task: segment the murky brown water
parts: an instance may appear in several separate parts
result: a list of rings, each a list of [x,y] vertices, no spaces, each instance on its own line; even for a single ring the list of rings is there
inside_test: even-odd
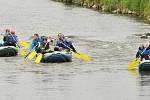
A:
[[[74,58],[73,62],[69,63],[55,64],[43,64],[37,65],[32,61],[24,61],[23,57],[7,58],[0,58],[0,100],[150,100],[150,73],[145,73],[131,72],[127,71],[127,64],[133,59],[138,45],[149,40],[142,40],[134,36],[133,34],[138,34],[145,33],[150,31],[150,25],[140,22],[133,18],[126,17],[109,14],[104,14],[93,11],[88,9],[71,6],[66,6],[60,3],[55,2],[48,0],[0,0],[0,27],[1,33],[7,27],[15,29],[18,33],[20,40],[29,41],[29,37],[35,32],[38,32],[45,35],[55,35],[56,32],[61,32],[69,36],[73,36],[72,41],[73,40],[76,47],[79,52],[89,55],[92,59],[90,62],[84,62],[78,59]]]

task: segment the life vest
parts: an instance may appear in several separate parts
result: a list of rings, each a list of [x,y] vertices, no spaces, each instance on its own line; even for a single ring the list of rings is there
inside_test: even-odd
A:
[[[72,44],[71,42],[65,41],[63,43],[59,41],[58,40],[56,46],[59,47],[61,47],[65,49],[70,49],[70,48]]]
[[[142,55],[149,55],[150,53],[150,49],[143,51]]]
[[[31,42],[31,44],[30,44],[30,48],[29,48],[30,51],[32,51],[33,48],[35,47],[35,48],[38,47],[41,41],[40,39],[35,39]],[[37,46],[35,47],[35,46]]]
[[[17,36],[13,35],[8,35],[4,37],[5,39],[4,43],[5,42],[17,42]]]

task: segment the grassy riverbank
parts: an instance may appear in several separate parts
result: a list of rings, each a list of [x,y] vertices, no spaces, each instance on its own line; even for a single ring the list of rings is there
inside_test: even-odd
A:
[[[53,0],[56,1],[62,2],[75,4],[80,6],[87,7],[93,9],[102,11],[107,12],[113,13],[124,14],[130,15],[137,16],[141,18],[143,18],[149,21],[150,23],[150,0]]]

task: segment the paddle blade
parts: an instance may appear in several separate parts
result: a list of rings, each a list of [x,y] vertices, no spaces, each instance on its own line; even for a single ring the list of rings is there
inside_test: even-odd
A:
[[[79,58],[85,61],[89,61],[91,59],[89,57],[83,54],[77,53],[73,53],[73,56],[77,58]]]
[[[77,58],[81,58],[79,54],[78,53],[74,53],[73,51],[73,56]]]
[[[131,62],[130,62],[128,66],[128,70],[132,70],[133,69],[137,66],[138,66],[138,65],[140,62],[140,60],[135,60]]]
[[[37,64],[40,63],[43,56],[42,54],[39,54],[35,61]]]
[[[90,61],[91,58],[86,55],[82,54],[80,54],[81,58],[85,61]]]
[[[20,42],[19,45],[24,47],[27,48],[29,47],[29,44],[26,42]]]
[[[34,52],[36,51],[32,52],[28,55],[28,59],[31,60],[36,56],[36,52]]]
[[[22,49],[20,49],[20,54],[21,56],[25,56],[27,54],[26,51],[25,51]]]

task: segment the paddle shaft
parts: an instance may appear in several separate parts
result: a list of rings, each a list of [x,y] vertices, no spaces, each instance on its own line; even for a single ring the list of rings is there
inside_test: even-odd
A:
[[[37,45],[33,47],[33,48],[24,58],[26,59],[29,54],[35,49],[38,44]]]
[[[63,43],[62,41],[61,43],[68,48],[75,53],[79,54],[80,56],[80,54],[76,52],[71,48]]]

